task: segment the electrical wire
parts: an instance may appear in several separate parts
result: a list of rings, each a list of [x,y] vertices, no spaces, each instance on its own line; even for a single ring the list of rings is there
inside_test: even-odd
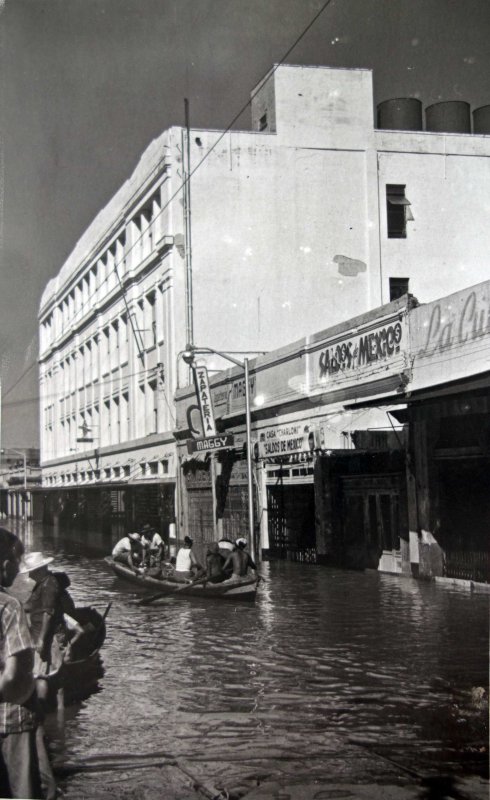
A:
[[[220,142],[247,108],[258,93],[263,87],[263,82],[260,85],[235,115],[231,121],[193,169],[189,173],[151,221],[150,225],[163,214],[178,194],[182,191],[193,176],[214,150]],[[273,68],[268,75],[266,81],[270,80],[278,69],[307,33],[330,4],[333,0],[326,0],[326,1],[310,22],[284,54],[280,60]],[[146,232],[142,232],[140,236],[136,237],[131,246],[125,251],[123,256],[119,262],[115,262],[114,268],[124,295],[124,288],[118,272],[117,267],[124,263],[127,257],[144,238]],[[93,298],[104,284],[109,281],[111,274],[110,272],[97,288],[93,294],[88,299],[87,304]],[[77,319],[77,315],[81,313],[81,308],[72,320],[72,324]],[[161,159],[154,171],[160,168]]]

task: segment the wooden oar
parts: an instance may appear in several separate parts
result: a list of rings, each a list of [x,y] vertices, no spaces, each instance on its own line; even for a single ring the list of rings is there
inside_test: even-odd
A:
[[[175,591],[179,592],[185,590],[183,589],[188,589],[200,584],[204,584],[208,581],[207,576],[195,580],[180,587]]]
[[[168,592],[160,592],[153,595],[148,596],[136,601],[136,605],[149,605],[154,601],[158,599],[162,598],[168,595]]]
[[[136,601],[138,605],[142,605],[145,606],[150,604],[155,601],[164,597],[171,596],[172,592],[165,591],[143,598],[140,600]],[[193,582],[185,583],[177,588],[173,593],[174,594],[193,587],[197,584],[204,583],[207,581],[207,577],[204,577]]]

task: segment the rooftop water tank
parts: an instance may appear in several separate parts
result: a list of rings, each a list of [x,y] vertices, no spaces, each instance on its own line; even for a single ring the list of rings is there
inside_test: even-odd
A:
[[[490,134],[490,105],[486,105],[474,110],[473,113],[473,130],[475,134]]]
[[[399,98],[384,101],[378,104],[377,109],[377,129],[415,131],[420,131],[423,129],[422,120],[422,104],[420,100],[413,98]]]
[[[426,117],[426,130],[434,132],[457,133],[471,133],[471,124],[470,105],[464,101],[445,101],[428,106],[425,111]]]

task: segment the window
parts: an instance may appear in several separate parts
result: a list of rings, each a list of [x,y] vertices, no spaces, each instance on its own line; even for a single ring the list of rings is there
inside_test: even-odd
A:
[[[149,463],[149,467],[150,475],[158,475],[158,462],[154,461],[156,462],[151,462]]]
[[[408,293],[409,289],[409,278],[389,278],[390,302],[397,299]]]
[[[259,131],[263,131],[263,130],[267,129],[268,122],[267,119],[267,113],[265,113],[260,117],[259,122]]]
[[[388,238],[406,238],[406,222],[414,219],[410,209],[410,201],[405,197],[405,185],[400,185],[386,184],[387,213],[387,232]]]
[[[123,468],[124,477],[129,478],[130,476],[130,467],[129,465],[125,465]]]

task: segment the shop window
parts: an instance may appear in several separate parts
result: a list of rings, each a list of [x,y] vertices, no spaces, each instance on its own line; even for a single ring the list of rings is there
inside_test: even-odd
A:
[[[413,219],[410,207],[410,202],[407,198],[405,192],[405,185],[386,184],[387,215],[387,232],[388,238],[406,238],[407,233],[406,222]]]
[[[408,293],[409,289],[409,278],[389,278],[389,282],[390,302],[395,300],[399,298]]]

